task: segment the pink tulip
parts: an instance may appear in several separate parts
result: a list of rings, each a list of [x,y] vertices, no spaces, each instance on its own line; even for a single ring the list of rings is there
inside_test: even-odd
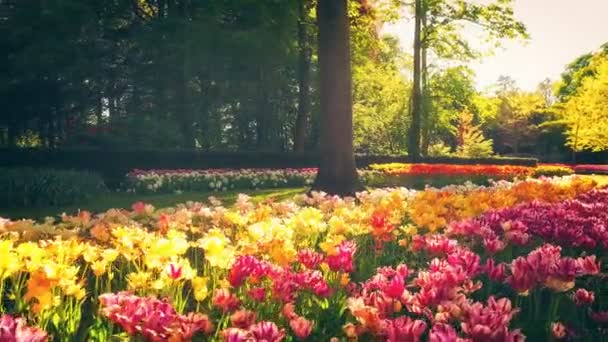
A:
[[[458,338],[457,334],[455,330],[452,326],[446,324],[441,323],[433,325],[429,335],[429,342],[456,342]]]
[[[349,273],[353,271],[353,261],[354,255],[357,249],[356,243],[352,241],[344,241],[339,245],[338,245],[336,254],[327,256],[326,260],[331,270],[336,271],[345,272]]]
[[[297,337],[301,339],[305,339],[310,336],[314,324],[315,323],[303,317],[297,317],[290,320],[289,324],[294,333]]]
[[[46,342],[48,339],[47,333],[40,329],[35,327],[31,327],[27,326],[25,320],[22,318],[15,318],[10,315],[2,315],[0,318],[0,341],[13,342]]]
[[[238,310],[232,314],[231,318],[231,322],[234,327],[244,329],[248,329],[255,321],[257,316],[255,312],[247,310]]]
[[[299,262],[307,268],[313,270],[311,269],[316,269],[323,260],[323,255],[314,251],[310,249],[303,249],[298,252],[297,257],[298,262]]]
[[[224,313],[234,311],[239,307],[241,303],[239,299],[227,289],[223,288],[218,288],[220,289],[216,289],[214,295],[212,299],[212,304],[216,307],[220,308]]]
[[[280,342],[284,339],[285,335],[284,329],[279,329],[275,323],[266,321],[255,324],[249,328],[255,341],[276,342]]]
[[[554,338],[558,340],[564,339],[566,336],[567,330],[565,326],[561,323],[559,322],[555,322],[551,324],[551,331]]]
[[[576,289],[578,290],[574,293],[573,298],[574,303],[578,306],[583,306],[592,304],[594,302],[595,298],[594,292],[586,290],[587,289],[580,289]]]

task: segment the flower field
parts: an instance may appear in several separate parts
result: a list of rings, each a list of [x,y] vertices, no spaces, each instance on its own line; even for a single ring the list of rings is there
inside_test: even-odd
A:
[[[356,341],[489,341],[608,340],[608,308],[605,264],[608,245],[608,189],[599,188],[590,178],[566,177],[493,182],[490,186],[464,185],[425,189],[385,188],[360,193],[356,199],[328,196],[318,192],[284,201],[255,203],[242,194],[234,205],[226,206],[211,197],[208,203],[190,203],[160,210],[143,203],[136,203],[131,210],[112,210],[95,215],[83,211],[75,216],[64,215],[59,222],[12,221],[0,219],[0,341],[108,341],[116,338],[151,341]]]
[[[140,193],[168,193],[184,191],[216,191],[260,189],[267,189],[285,187],[302,187],[312,184],[316,175],[317,169],[312,168],[302,169],[210,169],[192,170],[188,169],[166,170],[133,170],[127,176],[127,186],[130,190]],[[389,164],[374,164],[368,169],[359,169],[359,175],[366,184],[377,186],[403,186],[423,188],[427,184],[442,186],[454,183],[463,183],[469,180],[479,184],[487,184],[489,179],[508,179],[547,176],[562,176],[574,173],[572,169],[566,166],[557,165],[532,167],[505,165],[462,165],[440,164],[411,164],[391,163]]]

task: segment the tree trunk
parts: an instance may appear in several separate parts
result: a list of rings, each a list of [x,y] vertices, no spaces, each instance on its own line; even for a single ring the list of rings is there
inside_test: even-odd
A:
[[[109,120],[110,126],[114,129],[116,124],[118,120],[118,116],[117,105],[115,98],[112,94],[108,98],[108,102],[109,108],[108,106],[109,116]]]
[[[309,120],[311,108],[310,89],[310,85],[311,49],[309,41],[308,20],[308,0],[299,0],[298,40],[299,53],[298,62],[298,83],[299,87],[298,110],[295,128],[294,143],[294,152],[303,152],[305,149],[306,140],[309,127]]]
[[[58,132],[58,119],[54,118],[55,114],[54,112],[53,115],[50,119],[49,117],[48,126],[48,148],[52,149],[56,147],[56,140]]]
[[[258,71],[259,75],[259,83],[257,86],[256,103],[255,107],[256,123],[256,140],[257,150],[264,151],[272,150],[276,147],[273,145],[274,137],[277,133],[272,126],[272,121],[275,119],[271,117],[272,111],[270,104],[269,92],[267,88],[268,80],[266,75],[267,71],[261,64]]]
[[[353,150],[352,83],[350,56],[349,21],[347,10],[347,0],[318,0],[317,13],[319,29],[320,102],[321,111],[320,126],[320,161],[318,174],[312,189],[339,195],[353,195],[364,188],[358,177]]]
[[[10,122],[8,126],[7,139],[7,145],[12,148],[16,147],[17,137],[17,126],[16,122],[13,121],[11,124]]]
[[[99,136],[102,134],[103,118],[103,98],[101,94],[100,95],[97,102],[96,115],[96,127],[97,125],[96,135]]]
[[[159,0],[158,3],[158,18],[162,18],[161,19],[165,17],[165,12],[167,3],[166,0]]]
[[[188,38],[190,24],[188,18],[188,9],[186,1],[182,0],[177,8],[180,22],[179,27],[181,38],[181,47],[178,58],[181,62],[176,74],[176,84],[177,116],[180,118],[183,142],[183,148],[195,148],[194,118],[190,104],[190,99],[188,87],[189,77],[189,60],[190,48]]]
[[[421,155],[427,155],[431,139],[431,126],[432,124],[430,114],[430,104],[428,82],[428,52],[426,39],[427,25],[427,11],[426,0],[423,0],[424,4],[421,21],[421,83],[421,120],[423,123],[422,128]]]
[[[421,28],[423,11],[422,4],[422,0],[416,0],[415,5],[415,31],[414,36],[413,77],[412,100],[412,120],[409,133],[409,141],[408,152],[413,161],[419,160],[420,152],[421,115],[422,107],[421,74]]]

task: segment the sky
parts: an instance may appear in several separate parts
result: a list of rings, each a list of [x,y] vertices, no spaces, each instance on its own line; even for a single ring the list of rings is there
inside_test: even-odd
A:
[[[508,75],[515,79],[519,88],[526,90],[534,90],[539,83],[547,78],[557,80],[566,65],[582,54],[597,50],[602,44],[608,42],[608,0],[514,0],[515,17],[526,25],[531,38],[528,42],[516,41],[505,41],[502,48],[496,49],[492,56],[485,57],[480,61],[473,61],[469,66],[477,73],[477,88],[482,91],[494,83],[500,75]],[[413,23],[404,21],[385,28],[386,32],[398,35],[404,48],[410,52],[413,32]],[[475,41],[476,35],[470,34],[472,40]]]

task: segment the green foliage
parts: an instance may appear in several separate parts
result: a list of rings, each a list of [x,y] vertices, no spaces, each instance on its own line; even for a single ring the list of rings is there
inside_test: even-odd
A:
[[[441,58],[464,60],[478,57],[481,53],[473,48],[461,33],[467,25],[482,28],[485,41],[491,41],[498,45],[499,39],[528,38],[527,32],[524,24],[516,20],[513,14],[513,0],[500,0],[489,2],[441,0],[426,0],[425,3],[427,20],[427,24],[423,33],[423,42],[425,46],[433,50],[436,55]]]
[[[480,157],[488,157],[493,155],[492,140],[485,138],[479,126],[473,124],[473,115],[469,112],[465,110],[460,115],[457,130],[458,147],[456,151],[457,156],[477,158]]]
[[[456,143],[453,138],[455,131],[455,125],[459,118],[461,112],[468,108],[472,108],[474,99],[477,93],[474,84],[474,73],[470,68],[461,66],[444,69],[432,74],[430,78],[427,110],[428,114],[423,120],[423,146],[434,143],[433,139],[446,142],[451,142],[453,148]]]
[[[74,204],[97,196],[107,191],[105,184],[99,175],[83,171],[71,171],[48,169],[18,168],[0,168],[0,207],[18,207],[64,205]]]
[[[596,74],[597,67],[604,59],[608,58],[608,43],[606,43],[595,53],[588,53],[579,57],[567,66],[565,71],[562,74],[562,79],[556,86],[556,93],[559,100],[564,101],[569,97],[575,94],[582,85],[584,80],[587,78],[593,78]]]
[[[567,140],[567,145],[575,151],[582,151],[587,150],[595,152],[608,150],[608,58],[598,63],[594,71],[595,75],[584,79],[575,94],[571,95],[565,103],[561,104],[563,120],[567,123],[567,128],[566,132]]]
[[[448,156],[452,154],[452,150],[450,146],[446,145],[444,142],[440,141],[430,145],[428,149],[428,156],[434,157],[439,156]]]
[[[556,113],[550,106],[551,100],[543,87],[534,92],[526,92],[519,90],[510,77],[501,77],[496,86],[496,95],[486,96],[481,95],[477,96],[474,102],[480,121],[485,132],[494,142],[495,151],[499,153],[517,153],[543,154],[555,152],[555,145],[559,146],[561,132],[558,127],[549,127],[549,123],[555,120]]]
[[[42,142],[39,134],[31,130],[26,130],[22,135],[17,138],[16,144],[18,147],[25,148],[31,148],[40,147],[42,146]]]
[[[354,87],[353,91],[354,131],[354,144],[357,151],[382,154],[404,152],[404,136],[406,132],[408,123],[406,116],[408,109],[408,98],[403,95],[409,92],[410,86],[398,69],[397,65],[380,63],[369,59],[365,63],[353,66],[353,79]]]
[[[0,12],[8,18],[0,27],[4,38],[0,44],[0,53],[8,58],[0,74],[0,105],[5,113],[0,118],[0,145],[16,146],[17,138],[29,130],[40,136],[40,144],[45,147],[72,146],[158,148],[199,148],[207,151],[230,150],[285,151],[292,148],[297,112],[300,74],[298,47],[302,42],[311,47],[312,61],[309,69],[311,102],[307,149],[314,149],[318,139],[318,65],[316,47],[315,0],[283,1],[234,0],[218,1],[142,0],[91,1],[87,0],[49,0],[41,3],[24,1],[0,2]],[[361,128],[369,121],[369,115],[395,117],[405,110],[407,82],[399,72],[404,69],[403,57],[396,39],[382,39],[378,24],[399,18],[394,5],[351,0],[349,6],[353,68],[359,70],[354,80]],[[307,33],[301,43],[298,34],[299,6],[304,2]],[[376,87],[398,101],[391,105],[387,99],[379,103],[368,90]],[[399,150],[395,143],[388,143],[372,150]],[[376,134],[379,130],[363,128],[358,134]],[[363,71],[373,73],[370,77],[362,76]],[[398,126],[408,124],[403,117]]]

